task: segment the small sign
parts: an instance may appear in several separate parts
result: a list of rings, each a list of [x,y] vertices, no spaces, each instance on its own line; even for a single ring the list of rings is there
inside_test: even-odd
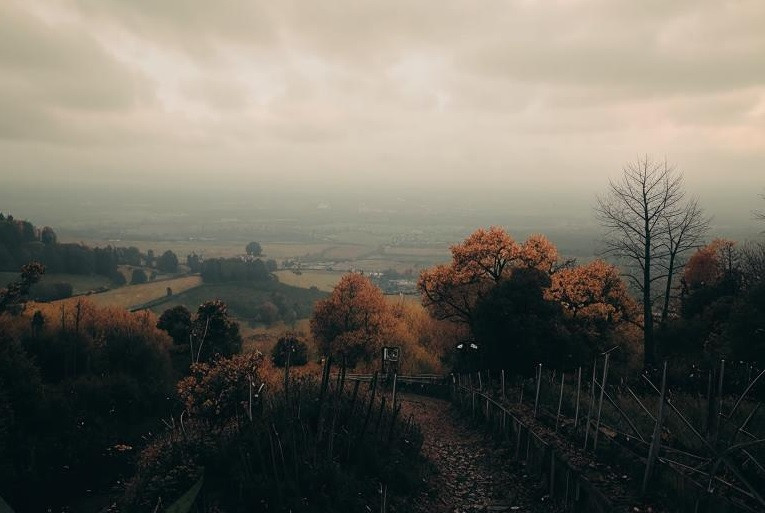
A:
[[[400,347],[383,347],[383,360],[387,362],[398,362],[400,355]]]

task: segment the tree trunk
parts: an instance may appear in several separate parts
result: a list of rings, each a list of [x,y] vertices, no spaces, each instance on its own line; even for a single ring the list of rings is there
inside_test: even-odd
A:
[[[643,281],[643,298],[644,320],[644,366],[648,366],[653,363],[655,350],[654,344],[653,319],[651,292],[651,242],[649,229],[646,221],[646,234],[644,258]]]
[[[662,309],[661,319],[661,323],[662,327],[666,322],[668,317],[669,304],[671,292],[672,283],[674,271],[674,263],[676,255],[674,253],[670,253],[670,258],[667,273],[667,281],[665,289],[664,297],[664,301]]]

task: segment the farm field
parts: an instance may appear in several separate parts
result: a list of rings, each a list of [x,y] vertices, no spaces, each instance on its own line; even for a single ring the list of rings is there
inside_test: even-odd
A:
[[[309,270],[301,271],[301,275],[289,270],[281,270],[274,273],[281,283],[295,287],[310,289],[311,287],[315,287],[321,291],[330,292],[345,273],[344,271],[315,271]]]
[[[272,300],[273,296],[278,294],[286,304],[294,309],[298,319],[308,318],[313,310],[315,302],[326,296],[325,292],[292,286],[276,281],[257,282],[205,283],[169,297],[164,301],[150,308],[159,315],[165,310],[177,305],[182,305],[191,311],[196,311],[199,305],[208,300],[221,299],[227,304],[232,315],[241,321],[245,322],[254,323],[258,315],[258,308],[262,302]]]
[[[445,246],[416,247],[412,246],[385,246],[383,250],[383,254],[399,257],[403,257],[434,258],[445,261],[451,259],[451,254],[449,248]]]
[[[72,285],[74,294],[83,294],[89,291],[97,289],[100,287],[108,287],[112,285],[108,277],[97,275],[87,275],[60,273],[44,274],[39,283],[53,284],[54,283],[68,283]],[[19,279],[19,273],[15,272],[0,272],[0,287],[7,285],[9,283]]]
[[[128,309],[151,301],[166,296],[166,291],[168,287],[172,289],[174,295],[202,285],[202,280],[200,276],[184,276],[182,277],[162,280],[136,285],[130,285],[117,288],[101,293],[88,295],[87,299],[97,306],[111,306]],[[54,302],[58,304],[65,303],[76,303],[78,296]]]
[[[133,240],[129,239],[119,240],[87,239],[67,242],[81,242],[94,247],[103,247],[109,245],[123,247],[135,246],[144,253],[150,249],[158,255],[167,250],[173,251],[183,263],[187,254],[196,253],[206,258],[232,257],[244,254],[246,244],[250,241],[220,240],[167,240],[163,241],[151,240]],[[355,259],[376,249],[369,245],[316,242],[262,242],[263,258],[272,258],[278,261],[297,258],[304,260],[332,259],[336,260]]]

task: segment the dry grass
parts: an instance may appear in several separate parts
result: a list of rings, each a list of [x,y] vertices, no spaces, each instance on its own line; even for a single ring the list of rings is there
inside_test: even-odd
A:
[[[305,288],[315,287],[322,291],[331,292],[342,276],[347,273],[340,271],[301,271],[302,274],[297,274],[289,270],[282,270],[275,273],[281,283],[296,287]]]
[[[166,296],[166,290],[169,286],[175,295],[203,284],[200,276],[185,276],[179,278],[150,282],[145,284],[125,286],[97,294],[87,296],[88,300],[97,306],[111,306],[128,309],[134,306],[141,305],[156,299]],[[74,297],[55,302],[56,304],[67,303],[75,304],[79,298]]]
[[[384,255],[400,256],[431,257],[442,260],[445,262],[451,259],[451,254],[448,247],[413,247],[387,246],[384,249]]]

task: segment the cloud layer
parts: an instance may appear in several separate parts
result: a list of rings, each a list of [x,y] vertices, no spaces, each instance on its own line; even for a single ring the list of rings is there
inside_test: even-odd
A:
[[[724,178],[743,187],[762,188],[765,148],[765,4],[760,0],[647,0],[639,2],[606,0],[511,1],[429,0],[331,0],[327,2],[228,0],[6,0],[0,4],[0,179],[109,178],[119,177],[229,179],[251,184],[289,179],[319,183],[483,183],[493,187],[599,187],[626,161],[646,152],[673,160],[699,188]]]

